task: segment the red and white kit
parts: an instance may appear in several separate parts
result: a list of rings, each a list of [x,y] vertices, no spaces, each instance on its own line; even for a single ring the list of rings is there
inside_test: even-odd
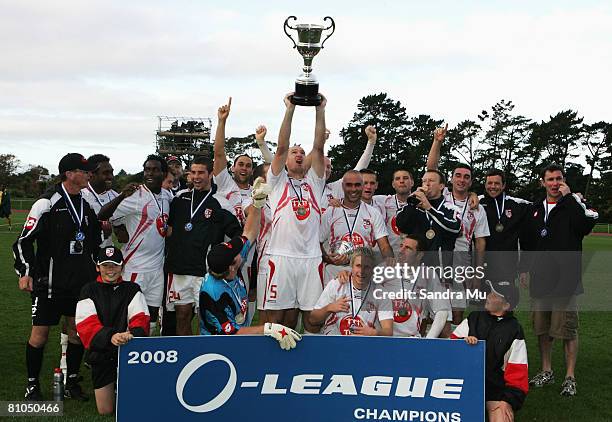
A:
[[[269,199],[272,215],[271,231],[268,252],[268,278],[263,302],[264,308],[274,310],[298,308],[307,311],[312,310],[322,290],[322,267],[319,235],[321,216],[320,200],[325,182],[324,177],[319,177],[310,169],[302,180],[296,180],[289,177],[285,168],[276,177],[270,168],[267,175],[267,182],[272,189]]]
[[[369,289],[362,290],[356,288],[350,283],[341,284],[337,279],[332,279],[326,286],[323,292],[313,309],[321,309],[343,297],[349,298],[349,312],[339,312],[330,314],[323,326],[321,333],[325,335],[351,335],[351,326],[368,326],[374,328],[380,328],[379,321],[394,319],[389,300],[374,300],[373,290],[380,286],[370,282]]]
[[[388,235],[384,222],[379,212],[373,207],[365,203],[361,203],[357,208],[351,209],[344,207],[331,207],[326,210],[322,218],[320,233],[320,242],[323,243],[326,250],[333,252],[333,247],[343,241],[352,242],[355,247],[367,247],[373,249],[377,244],[377,240],[382,238]],[[336,277],[341,270],[350,270],[349,264],[339,266],[326,263],[324,281],[325,283]]]
[[[173,196],[169,191],[162,189],[160,194],[154,194],[142,184],[136,192],[122,201],[112,216],[111,221],[114,226],[125,225],[129,236],[129,241],[123,245],[122,250],[125,265],[123,275],[124,280],[139,283],[148,305],[154,307],[158,307],[162,304],[163,286],[164,240],[166,234],[169,209]]]

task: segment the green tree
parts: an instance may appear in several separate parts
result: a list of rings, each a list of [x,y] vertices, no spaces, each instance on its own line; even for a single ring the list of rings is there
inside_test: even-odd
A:
[[[599,172],[606,163],[610,159],[612,151],[612,124],[601,121],[590,125],[584,124],[584,132],[585,136],[582,140],[582,146],[587,150],[586,161],[590,168],[584,192],[584,195],[588,197],[589,192],[595,170]]]
[[[11,154],[0,154],[0,185],[4,185],[8,183],[10,177],[14,175],[20,164],[20,162],[15,155]]]

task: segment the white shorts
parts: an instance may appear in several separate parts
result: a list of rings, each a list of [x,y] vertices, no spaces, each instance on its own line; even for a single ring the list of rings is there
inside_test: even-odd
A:
[[[174,310],[174,305],[195,305],[197,308],[199,303],[199,294],[203,279],[204,278],[200,276],[184,275],[168,273],[166,303],[166,308],[170,310],[169,306]]]
[[[466,309],[467,306],[465,277],[455,277],[449,289],[453,294],[450,301],[452,309]],[[453,251],[453,269],[458,272],[457,268],[465,268],[470,267],[472,262],[470,253],[467,251]]]
[[[160,307],[162,303],[162,299],[164,286],[164,279],[163,269],[158,271],[142,273],[135,273],[137,272],[127,273],[127,272],[123,274],[123,279],[135,282],[139,285],[144,296],[148,306],[153,307]]]
[[[268,273],[268,255],[263,257],[258,257],[257,280],[257,310],[264,310],[263,303],[266,290],[267,277]]]
[[[264,258],[268,260],[268,272],[263,301],[263,309],[267,310],[298,309],[306,311],[311,311],[319,298],[323,290],[323,263],[320,257],[316,258],[299,258],[271,255]]]

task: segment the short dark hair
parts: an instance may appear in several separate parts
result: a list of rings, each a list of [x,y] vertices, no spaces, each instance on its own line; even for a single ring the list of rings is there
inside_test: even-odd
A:
[[[397,169],[393,171],[392,175],[392,179],[394,179],[396,173],[400,171],[407,172],[409,174],[410,178],[414,180],[414,178],[412,174],[409,170],[405,169]]]
[[[473,172],[473,171],[472,167],[467,164],[463,163],[459,163],[454,166],[453,174],[454,172],[454,170],[461,169],[466,169],[470,171],[470,176],[472,176]]]
[[[253,171],[253,180],[254,180],[258,177],[264,177],[264,170],[266,165],[268,166],[272,165],[269,163],[264,163],[257,165]]]
[[[358,171],[363,175],[366,174],[374,175],[376,178],[377,180],[377,173],[374,171],[370,169],[365,168]]]
[[[497,176],[501,177],[502,184],[505,184],[505,174],[502,170],[494,168],[492,169],[491,169],[487,172],[485,178],[485,182],[488,177]]]
[[[234,158],[233,165],[234,167],[236,164],[237,160],[241,158],[242,157],[246,157],[250,159],[251,161],[251,163],[253,163],[253,159],[247,154],[240,154]]]
[[[436,169],[428,169],[424,172],[427,173],[436,173],[439,177],[440,183],[446,185],[446,176],[440,170]]]
[[[415,240],[417,243],[417,252],[424,252],[426,249],[425,241],[423,237],[421,235],[414,233],[410,233],[412,234],[402,234],[401,236],[401,240],[410,239]]]
[[[147,161],[157,161],[160,163],[162,172],[167,174],[168,168],[168,167],[167,163],[165,159],[158,155],[153,154],[149,154],[143,164],[143,169],[145,166]]]
[[[204,165],[209,173],[213,171],[213,162],[209,157],[201,156],[197,156],[192,160],[190,164],[190,169],[192,164]]]
[[[87,160],[92,166],[94,170],[92,171],[97,172],[98,168],[101,163],[110,162],[110,158],[102,154],[95,154],[90,156]]]
[[[540,173],[540,179],[544,179],[546,172],[551,172],[560,171],[565,178],[565,172],[563,168],[559,165],[555,163],[551,163],[543,168]]]

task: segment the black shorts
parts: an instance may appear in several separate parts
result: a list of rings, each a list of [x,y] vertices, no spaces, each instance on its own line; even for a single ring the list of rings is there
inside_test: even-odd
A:
[[[108,361],[97,363],[92,363],[91,366],[92,380],[93,388],[96,389],[102,388],[109,384],[117,382],[117,362],[113,360],[108,360]]]
[[[53,326],[58,325],[62,316],[74,317],[76,312],[76,306],[78,301],[78,297],[55,297],[49,298],[45,295],[39,294],[32,294],[31,298],[32,302],[31,313],[32,311],[32,326]]]

